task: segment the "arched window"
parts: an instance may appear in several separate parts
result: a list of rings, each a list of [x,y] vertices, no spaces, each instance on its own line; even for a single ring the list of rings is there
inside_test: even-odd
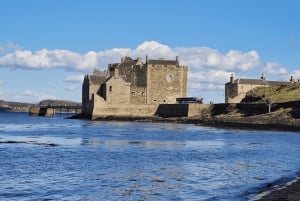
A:
[[[112,86],[109,86],[109,92],[112,92]]]
[[[168,82],[172,82],[173,80],[173,75],[169,74],[168,76],[167,74],[167,80]]]

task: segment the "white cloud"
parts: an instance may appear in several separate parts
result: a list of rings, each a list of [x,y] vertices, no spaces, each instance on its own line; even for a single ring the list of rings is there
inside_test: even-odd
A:
[[[34,98],[38,100],[39,101],[47,99],[58,99],[58,98],[52,95],[46,94],[44,94],[36,93],[31,90],[25,90],[23,94],[25,96]]]
[[[206,71],[190,72],[188,74],[188,80],[192,82],[201,82],[208,83],[206,82],[213,83],[225,83],[229,81],[229,78],[231,73],[221,70],[210,70]]]
[[[268,62],[266,65],[265,69],[264,70],[265,73],[273,74],[278,75],[286,75],[288,73],[286,69],[287,68],[282,67],[280,64],[273,62]]]
[[[63,88],[67,91],[73,91],[79,88],[77,87],[79,86],[75,86],[73,85],[71,86],[66,86]]]
[[[246,71],[256,68],[260,63],[259,56],[257,52],[253,50],[245,53],[238,51],[232,50],[225,54],[221,54],[216,50],[205,47],[198,47],[196,48],[178,48],[177,50],[182,59],[181,59],[183,63],[193,68],[216,68],[226,70],[242,71]]]
[[[76,70],[87,70],[91,68],[96,68],[98,63],[97,53],[91,51],[83,55],[66,50],[51,50],[44,49],[34,52],[27,50],[17,50],[12,53],[7,54],[1,57],[0,58],[0,66],[5,66],[18,68],[39,69],[58,68],[62,68]]]
[[[84,78],[84,75],[71,75],[73,76],[66,77],[64,81],[69,82],[77,83],[76,82],[82,83]]]
[[[172,49],[168,46],[155,41],[146,41],[139,45],[138,45],[136,49],[124,48],[115,48],[108,50],[98,52],[92,51],[82,54],[77,53],[67,50],[53,50],[43,49],[33,52],[29,50],[17,50],[0,57],[0,67],[28,68],[29,69],[61,68],[69,70],[82,71],[89,71],[95,68],[105,69],[109,63],[119,62],[122,56],[130,56],[134,58],[140,56],[144,57],[147,55],[151,58],[155,59],[160,58],[170,58],[174,59],[176,55],[180,56],[180,63],[186,65],[192,69],[207,68],[216,68],[226,70],[246,71],[254,68],[260,64],[258,53],[253,50],[245,53],[231,49],[228,53],[223,54],[216,50],[206,47],[181,47]]]

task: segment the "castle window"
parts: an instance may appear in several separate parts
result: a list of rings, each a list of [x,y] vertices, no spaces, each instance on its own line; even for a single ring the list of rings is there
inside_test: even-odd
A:
[[[133,91],[130,93],[133,95],[136,93]]]
[[[173,80],[173,76],[171,75],[167,75],[167,80],[168,82],[172,82]]]
[[[144,96],[144,92],[142,92],[143,97]]]
[[[109,92],[112,92],[112,86],[109,86]]]

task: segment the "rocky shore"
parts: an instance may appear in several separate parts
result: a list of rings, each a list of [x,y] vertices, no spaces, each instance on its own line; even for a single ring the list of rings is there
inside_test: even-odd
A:
[[[300,180],[298,180],[284,187],[279,189],[271,190],[260,198],[259,198],[254,201],[300,201]]]

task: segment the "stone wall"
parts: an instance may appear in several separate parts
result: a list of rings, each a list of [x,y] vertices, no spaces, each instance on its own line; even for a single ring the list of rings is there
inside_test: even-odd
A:
[[[53,108],[42,107],[34,106],[35,107],[30,107],[29,110],[29,115],[32,116],[51,116],[51,117],[55,115],[55,109]]]
[[[211,105],[207,104],[191,103],[189,104],[160,104],[155,114],[156,116],[165,117],[193,117],[201,115],[204,111],[208,109]]]
[[[225,86],[225,103],[240,103],[242,100],[246,95],[246,93],[255,88],[259,87],[263,87],[263,86],[267,87],[270,85],[266,85],[248,84],[231,83],[227,83]]]
[[[187,92],[186,91],[186,79],[187,67],[179,67],[175,65],[148,65],[147,78],[147,104],[157,104],[176,103],[176,98],[181,97],[185,97]]]
[[[157,105],[159,104],[145,105],[107,105],[102,107],[98,107],[94,110],[93,114],[92,119],[114,116],[112,117],[152,117],[156,116],[161,117],[192,117],[201,115],[207,109],[212,106],[208,104],[201,104],[193,103],[191,104],[163,104]]]
[[[114,116],[115,117],[151,117],[155,116],[155,114],[158,108],[158,105],[109,105],[101,107],[96,107],[93,112],[92,119]]]
[[[108,104],[112,104],[116,105],[121,104],[130,104],[130,83],[127,82],[121,78],[118,74],[118,72],[115,72],[114,76],[109,79],[106,83],[106,101]]]
[[[142,104],[146,104],[146,88],[144,87],[132,87],[131,85],[130,94],[130,103],[133,104],[139,105]]]

